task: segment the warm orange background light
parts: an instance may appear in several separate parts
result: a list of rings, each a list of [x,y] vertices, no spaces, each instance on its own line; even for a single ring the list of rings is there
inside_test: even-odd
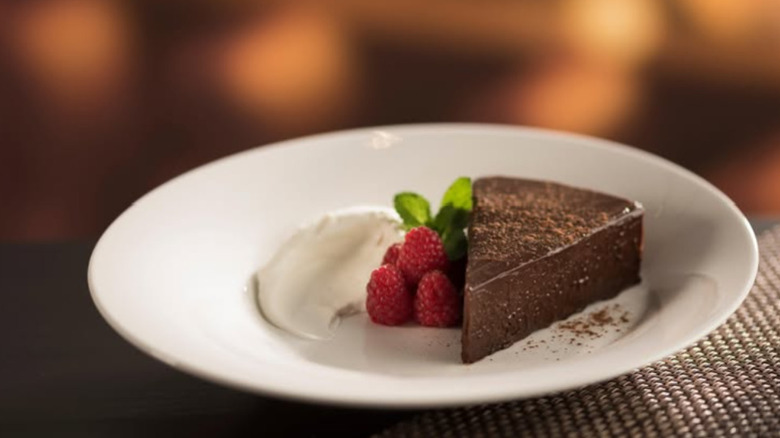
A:
[[[302,132],[317,126],[325,127],[344,118],[354,103],[354,94],[359,78],[355,69],[355,60],[343,24],[329,14],[305,9],[293,9],[280,12],[246,27],[227,39],[221,61],[221,79],[229,99],[243,109],[255,115],[271,129],[277,129],[286,134]]]
[[[12,47],[22,68],[32,79],[46,99],[64,111],[87,111],[105,109],[117,91],[122,88],[131,67],[132,43],[128,19],[116,3],[98,0],[69,0],[54,2],[34,3],[19,10],[15,15],[10,30]]]
[[[564,39],[563,44],[580,55],[599,59],[603,62],[632,65],[647,61],[661,45],[666,30],[661,3],[654,0],[563,0],[561,7],[560,31]]]
[[[135,198],[175,175],[224,155],[296,136],[361,126],[422,122],[469,121],[529,125],[589,134],[625,142],[671,159],[712,180],[750,214],[780,215],[780,163],[777,131],[780,115],[780,4],[774,0],[727,1],[723,0],[580,0],[492,2],[327,0],[316,2],[132,2],[125,0],[44,0],[33,2],[6,2],[0,5],[0,156],[0,239],[41,240],[95,236]]]
[[[641,91],[639,81],[629,71],[578,59],[567,59],[545,65],[541,65],[532,71],[528,77],[518,83],[515,89],[510,90],[514,97],[514,104],[510,110],[516,123],[601,136],[609,136],[630,117],[637,106]]]

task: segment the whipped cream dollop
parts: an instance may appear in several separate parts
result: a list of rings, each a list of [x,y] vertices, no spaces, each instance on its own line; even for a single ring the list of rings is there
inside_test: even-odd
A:
[[[318,220],[303,227],[283,244],[271,260],[257,272],[258,288],[258,303],[265,318],[274,325],[290,333],[309,339],[329,339],[343,317],[363,311],[365,307],[366,285],[373,269],[380,265],[386,249],[393,243],[402,241],[401,222],[395,211],[386,208],[368,207],[355,207],[326,214]]]

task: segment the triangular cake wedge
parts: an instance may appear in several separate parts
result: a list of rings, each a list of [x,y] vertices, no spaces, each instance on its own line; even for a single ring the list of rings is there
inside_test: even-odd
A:
[[[469,243],[464,302],[462,341],[462,359],[464,363],[471,363],[510,346],[533,332],[580,311],[590,303],[611,298],[626,288],[640,281],[639,273],[643,241],[643,208],[637,203],[605,194],[550,182],[501,177],[478,178],[473,185],[474,207],[468,231]]]

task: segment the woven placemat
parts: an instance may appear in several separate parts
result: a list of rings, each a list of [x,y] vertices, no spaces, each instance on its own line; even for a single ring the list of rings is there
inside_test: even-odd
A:
[[[572,436],[599,437],[649,436],[653,437],[684,436],[703,437],[726,436],[780,436],[780,226],[760,235],[759,243],[761,258],[757,280],[745,302],[725,324],[695,345],[673,356],[628,375],[577,390],[529,400],[426,412],[385,430],[378,436],[389,437]]]

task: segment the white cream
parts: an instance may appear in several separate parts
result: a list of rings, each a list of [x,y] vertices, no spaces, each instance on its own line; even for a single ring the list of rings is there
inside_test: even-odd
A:
[[[333,212],[302,228],[282,245],[271,261],[258,271],[258,301],[263,315],[274,325],[293,334],[310,339],[327,339],[331,337],[341,318],[365,310],[365,288],[372,270],[379,266],[386,250],[391,244],[402,240],[399,218],[393,210],[384,208],[358,207]]]

